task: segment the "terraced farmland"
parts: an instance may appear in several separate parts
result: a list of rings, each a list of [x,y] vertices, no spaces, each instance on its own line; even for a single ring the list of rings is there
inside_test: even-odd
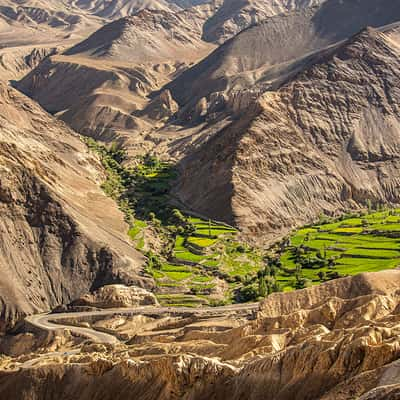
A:
[[[279,270],[278,279],[284,290],[293,290],[296,286],[295,274],[299,275],[310,284],[318,284],[328,279],[365,272],[378,271],[386,269],[395,268],[400,265],[400,208],[344,218],[333,222],[323,223],[298,230],[290,239],[290,244],[285,250],[280,257],[281,268]]]
[[[157,286],[156,293],[162,305],[174,305],[197,306],[203,304],[216,304],[229,303],[237,300],[237,290],[249,281],[257,278],[257,273],[263,266],[263,257],[261,252],[240,243],[237,238],[238,231],[228,225],[188,215],[171,206],[170,188],[177,175],[173,165],[161,161],[149,154],[137,159],[135,164],[129,166],[123,165],[127,155],[114,144],[107,148],[92,139],[85,139],[89,147],[99,155],[108,176],[102,186],[105,192],[117,201],[130,227],[128,234],[134,246],[148,257],[146,272],[154,277]]]
[[[196,228],[191,235],[187,237],[180,235],[176,236],[172,253],[170,258],[167,262],[163,261],[156,267],[152,266],[148,272],[152,274],[156,281],[158,288],[158,299],[162,305],[174,305],[197,306],[203,304],[223,304],[233,302],[234,291],[241,285],[242,277],[256,274],[262,265],[262,256],[250,248],[246,248],[236,240],[237,230],[224,224],[188,216],[187,222]]]
[[[253,301],[275,291],[287,291],[321,283],[327,280],[368,271],[378,271],[400,266],[400,209],[349,215],[333,221],[326,218],[318,224],[298,230],[291,238],[269,250],[255,248],[240,242],[237,230],[225,224],[195,217],[171,206],[170,189],[177,174],[173,165],[161,161],[150,155],[138,159],[136,165],[124,166],[125,153],[113,145],[109,149],[88,138],[88,146],[98,153],[107,172],[107,179],[103,184],[104,191],[117,201],[130,226],[129,235],[137,249],[147,255],[148,260],[146,270],[155,280],[157,287],[156,293],[162,305],[176,305],[197,306],[203,304],[219,304],[237,301]]]

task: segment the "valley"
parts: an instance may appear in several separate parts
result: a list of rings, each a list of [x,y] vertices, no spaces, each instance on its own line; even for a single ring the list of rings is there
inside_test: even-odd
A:
[[[127,154],[113,145],[108,149],[91,139],[86,139],[90,149],[101,155],[102,162],[106,169],[108,177],[102,186],[105,193],[117,200],[131,227],[127,233],[138,251],[142,251],[148,259],[145,272],[154,278],[156,286],[156,295],[161,305],[198,307],[204,305],[218,305],[258,300],[273,292],[295,290],[363,272],[375,272],[400,266],[400,209],[386,209],[383,205],[381,211],[373,211],[371,202],[368,209],[334,218],[322,214],[318,223],[301,228],[267,247],[258,247],[245,242],[237,229],[224,223],[194,216],[189,210],[179,209],[179,203],[175,203],[171,191],[173,184],[178,178],[178,173],[172,164],[159,161],[156,157],[148,155],[137,160],[133,167],[125,167],[123,163],[127,160]]]
[[[19,400],[394,400],[400,397],[400,2],[387,0],[0,0],[0,399]]]

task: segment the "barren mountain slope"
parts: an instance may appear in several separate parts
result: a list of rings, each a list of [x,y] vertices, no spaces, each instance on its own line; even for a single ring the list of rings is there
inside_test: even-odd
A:
[[[0,9],[0,17],[12,25],[28,27],[41,31],[47,30],[56,34],[57,30],[71,33],[80,31],[85,32],[91,32],[102,24],[102,20],[95,16],[90,15],[90,13],[85,12],[78,8],[70,6],[63,1],[59,0],[3,0]]]
[[[264,91],[271,87],[275,88],[303,67],[305,60],[301,61],[307,54],[348,38],[367,26],[378,27],[398,21],[400,17],[400,3],[389,0],[368,0],[363,2],[351,0],[340,1],[336,0],[327,0],[322,6],[310,8],[270,18],[245,30],[221,46],[199,63],[187,71],[167,86],[176,101],[182,106],[189,107],[191,112],[197,102],[204,97],[210,102],[210,95],[215,92],[230,92],[248,88]]]
[[[61,50],[70,47],[81,40],[104,23],[100,18],[93,17],[79,10],[73,10],[63,2],[59,0],[44,1],[40,0],[15,1],[10,0],[3,0],[0,6],[0,80],[20,79],[36,66],[47,54],[54,54],[56,49]]]
[[[211,6],[203,5],[175,13],[143,10],[134,16],[115,21],[99,30],[82,42],[65,52],[65,57],[55,57],[42,63],[19,83],[18,88],[37,101],[47,110],[54,113],[81,133],[105,140],[119,139],[132,153],[153,147],[155,143],[167,143],[169,139],[183,136],[173,127],[160,130],[166,121],[177,112],[182,121],[197,122],[224,108],[237,111],[243,108],[263,91],[277,87],[304,67],[307,53],[346,38],[368,24],[378,26],[395,20],[400,12],[398,4],[380,0],[372,6],[372,2],[363,3],[346,1],[338,4],[336,0],[330,0],[322,6],[275,17],[246,30],[222,46],[188,71],[181,74],[189,62],[197,61],[213,49],[200,40],[202,27],[213,11]],[[161,93],[156,92],[173,78]],[[240,93],[244,89],[249,89],[251,93]],[[161,95],[154,99],[154,94]],[[171,99],[165,103],[164,98]]]
[[[126,233],[128,228],[114,202],[105,196],[99,186],[104,177],[98,161],[91,155],[79,138],[62,123],[51,117],[33,102],[0,82],[0,155],[1,163],[0,206],[0,229],[1,233],[0,254],[0,267],[2,278],[0,284],[0,301],[1,307],[0,332],[10,327],[25,314],[46,310],[59,304],[68,302],[92,289],[111,282],[124,282],[146,285],[146,279],[139,276],[143,259],[128,242]]]
[[[174,14],[161,11],[141,11],[137,15],[116,21],[101,29],[86,40],[69,50],[64,55],[49,58],[19,82],[18,89],[36,100],[47,110],[58,115],[78,132],[106,140],[120,139],[135,142],[140,135],[139,143],[143,143],[143,136],[157,125],[159,120],[168,119],[175,111],[175,102],[169,99],[168,91],[154,96],[150,96],[187,67],[188,63],[196,61],[213,49],[213,45],[201,42],[201,25],[210,10],[202,6],[194,10],[184,11]]]
[[[203,30],[203,36],[204,40],[212,42],[222,43],[244,29],[271,16],[287,13],[289,11],[300,9],[322,4],[325,0],[294,0],[290,1],[282,0],[224,0],[215,13],[205,24]]]
[[[70,0],[66,2],[59,0],[28,0],[24,1],[6,0],[0,5],[0,47],[2,48],[0,56],[0,80],[20,79],[36,66],[43,56],[54,53],[54,49],[64,50],[86,39],[93,32],[110,21],[123,17],[127,17],[146,9],[159,10],[153,17],[147,14],[148,19],[141,17],[126,18],[101,31],[89,40],[89,45],[98,45],[101,55],[121,60],[145,62],[150,58],[154,61],[159,60],[182,58],[186,60],[199,59],[203,53],[206,54],[212,49],[211,45],[204,43],[200,40],[203,23],[214,11],[211,5],[198,6],[188,10],[183,10],[174,3],[135,0],[103,1]],[[92,55],[97,49],[89,49]],[[176,16],[172,12],[180,12]]]
[[[187,12],[172,13],[167,11],[154,11],[144,10],[133,16],[123,18],[109,24],[97,31],[86,40],[66,51],[64,55],[77,55],[102,58],[109,58],[140,63],[151,62],[155,63],[167,60],[187,60],[200,58],[202,52],[206,54],[211,47],[200,40],[201,32],[193,21],[187,17]],[[198,16],[193,13],[193,20]]]
[[[46,57],[54,54],[58,51],[57,47],[40,46],[27,46],[4,48],[0,50],[0,77],[3,81],[14,80],[18,80],[22,78],[39,64]]]
[[[165,0],[117,0],[113,1],[95,0],[68,0],[69,4],[81,9],[88,11],[91,14],[110,20],[118,19],[132,15],[144,9],[157,10],[178,10],[179,8],[172,2]]]
[[[96,326],[118,331],[118,326],[131,327],[133,339],[126,344],[121,344],[114,351],[103,346],[87,346],[78,354],[38,358],[34,355],[5,359],[2,364],[7,371],[0,372],[0,395],[18,400],[34,400],[61,397],[66,400],[77,398],[96,400],[145,398],[152,399],[196,399],[303,400],[396,399],[400,393],[399,380],[399,296],[400,272],[394,270],[340,279],[307,289],[290,293],[279,293],[271,295],[261,304],[260,311],[254,321],[239,321],[232,316],[196,319],[195,315],[178,318],[166,315],[157,319],[153,316],[112,317],[108,320],[96,322]]]
[[[399,202],[399,182],[400,119],[398,81],[400,70],[400,47],[386,34],[371,30],[364,31],[335,48],[321,52],[318,61],[276,92],[267,92],[235,121],[217,134],[197,151],[186,158],[181,165],[183,173],[178,191],[182,200],[200,212],[236,223],[250,236],[258,235],[259,240],[268,240],[278,233],[284,233],[294,226],[314,220],[321,212],[333,213],[365,203],[369,199],[375,204],[381,202]],[[259,233],[269,233],[263,237]]]

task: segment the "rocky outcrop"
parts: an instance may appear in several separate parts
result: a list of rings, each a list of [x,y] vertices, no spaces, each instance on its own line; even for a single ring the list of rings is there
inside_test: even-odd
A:
[[[32,47],[34,48],[10,49],[8,48],[0,50],[0,75],[2,80],[19,80],[33,69],[45,58],[50,55],[54,55],[58,50],[54,47],[47,48],[45,47]]]
[[[169,90],[164,90],[156,97],[150,102],[143,112],[143,114],[148,115],[151,119],[156,120],[160,120],[167,119],[171,117],[178,112],[179,108],[177,104],[172,97]]]
[[[105,196],[99,186],[103,178],[103,173],[99,163],[89,152],[79,138],[62,123],[48,115],[33,102],[0,82],[0,158],[1,162],[0,207],[0,268],[2,276],[0,287],[0,302],[1,306],[0,331],[11,328],[26,314],[48,310],[59,304],[67,303],[87,292],[109,283],[125,283],[151,287],[151,282],[139,275],[143,258],[128,242],[126,234],[128,227],[123,221],[123,216],[113,201]]]
[[[117,285],[107,285],[100,288],[93,293],[87,294],[72,302],[71,306],[81,306],[103,308],[112,308],[131,307],[150,305],[158,305],[158,302],[156,298],[153,294],[142,288],[133,286]]]

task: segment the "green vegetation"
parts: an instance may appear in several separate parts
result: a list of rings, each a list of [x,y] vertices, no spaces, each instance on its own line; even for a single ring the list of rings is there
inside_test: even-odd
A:
[[[102,186],[107,195],[115,199],[124,213],[126,221],[130,224],[129,235],[138,250],[143,251],[147,257],[146,272],[154,278],[157,285],[160,304],[195,306],[201,304],[218,304],[236,301],[246,301],[246,297],[242,296],[241,292],[246,284],[250,284],[251,279],[257,279],[257,272],[264,266],[262,254],[254,249],[250,248],[236,240],[237,230],[225,224],[189,215],[171,205],[169,193],[173,181],[176,177],[175,169],[170,163],[165,163],[150,155],[139,158],[131,165],[126,165],[126,154],[115,145],[106,148],[92,139],[86,139],[88,146],[99,155],[108,177]],[[214,299],[213,293],[221,293],[221,284],[225,298]],[[159,243],[158,250],[148,250],[153,247],[150,238]]]
[[[238,240],[238,231],[225,224],[191,215],[171,205],[170,189],[177,175],[173,166],[149,155],[137,159],[130,165],[126,165],[126,154],[115,145],[107,148],[88,138],[87,145],[99,155],[108,176],[102,186],[105,192],[117,202],[130,226],[128,234],[135,246],[147,256],[146,272],[153,277],[157,285],[157,295],[161,304],[172,305],[199,306],[203,304],[218,305],[234,302],[254,301],[273,292],[299,289],[344,276],[370,271],[377,271],[400,266],[400,210],[388,210],[372,211],[372,206],[368,207],[368,212],[345,215],[335,220],[322,216],[317,224],[302,228],[267,251],[255,248]]]
[[[348,215],[333,221],[326,218],[321,222],[313,226],[298,230],[283,247],[283,251],[277,251],[279,261],[281,265],[277,279],[284,285],[284,290],[291,290],[311,284],[318,284],[327,280],[363,272],[373,272],[397,267],[400,263],[400,209]]]

